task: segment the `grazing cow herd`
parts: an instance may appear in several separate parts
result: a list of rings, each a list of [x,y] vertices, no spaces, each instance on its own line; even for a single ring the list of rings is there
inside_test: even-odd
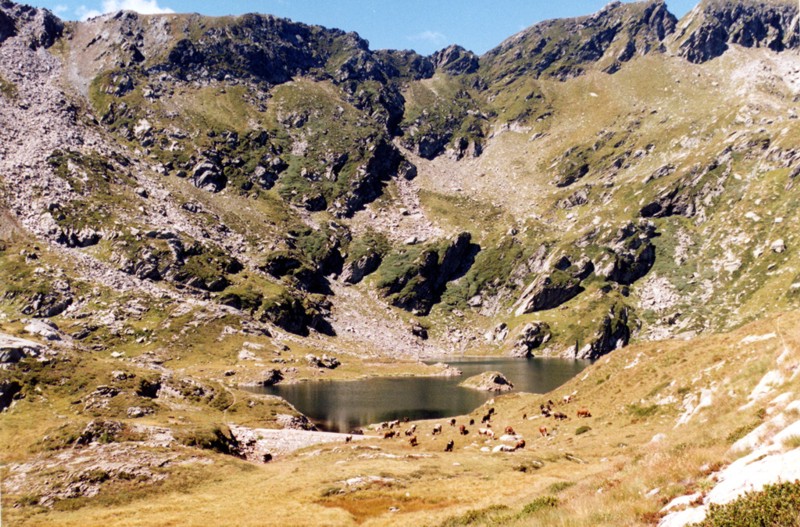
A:
[[[381,423],[373,428],[381,434],[384,439],[389,439],[406,437],[411,448],[419,446],[421,441],[418,431],[418,424],[412,424],[403,431],[400,423],[409,423],[409,418],[401,419]],[[512,425],[506,425],[501,428],[505,433],[499,438],[500,442],[513,442],[513,444],[500,444],[491,449],[492,452],[512,452],[526,448],[526,442],[522,435],[518,434]],[[485,444],[490,445],[490,441],[498,440],[495,431],[492,427],[492,419],[498,417],[494,407],[490,407],[481,418],[481,426],[477,431],[479,436],[486,438]],[[552,418],[557,422],[569,419],[568,415],[562,410],[555,410],[556,405],[551,399],[539,406],[541,416],[545,418]],[[470,436],[469,426],[474,426],[476,421],[472,418],[465,422],[469,424],[459,424],[457,418],[450,418],[448,422],[450,427],[461,436]],[[557,432],[557,425],[550,429],[546,425],[542,425],[537,428],[541,438],[547,438]],[[436,436],[443,435],[443,423],[435,423],[432,428],[430,436],[435,440]],[[592,414],[587,407],[580,407],[576,413],[576,418],[591,418]],[[564,396],[560,401],[560,406],[570,405],[574,399],[574,394]],[[444,448],[444,452],[453,452],[455,447],[455,439],[449,439]],[[356,429],[346,436],[345,443],[351,443],[353,434],[364,435],[364,430]],[[536,416],[529,418],[526,412],[522,417],[522,421],[532,420]],[[490,452],[488,446],[481,449]]]

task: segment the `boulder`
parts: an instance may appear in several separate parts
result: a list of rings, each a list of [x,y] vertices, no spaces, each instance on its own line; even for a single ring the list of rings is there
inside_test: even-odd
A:
[[[382,258],[380,254],[375,252],[371,252],[361,257],[357,260],[346,264],[341,275],[341,279],[344,283],[353,284],[357,284],[366,276],[376,271],[382,262]]]
[[[482,391],[499,392],[509,391],[513,389],[513,385],[502,373],[495,371],[490,371],[468,378],[458,385],[464,387]]]
[[[284,379],[283,373],[278,369],[271,369],[263,371],[259,376],[258,379],[253,381],[240,383],[241,386],[252,386],[265,387],[274,386]]]
[[[0,365],[14,364],[30,356],[36,357],[41,353],[44,348],[42,345],[32,341],[18,338],[7,335],[0,334]]]
[[[62,340],[57,326],[52,322],[45,320],[37,319],[33,319],[28,321],[28,322],[24,329],[27,333],[41,337],[47,340],[53,341]]]
[[[546,343],[550,340],[551,336],[550,328],[548,324],[541,322],[533,322],[524,326],[517,338],[512,352],[513,356],[519,357],[530,358],[533,354],[533,350],[539,348],[542,344]]]
[[[421,325],[416,323],[412,325],[411,331],[414,336],[419,338],[422,340],[427,340],[429,337],[427,329]]]
[[[509,331],[508,325],[503,322],[498,325],[491,331],[487,332],[484,336],[487,342],[501,342],[505,340],[508,335]]]
[[[307,417],[302,415],[298,416],[294,416],[285,414],[277,414],[276,421],[278,425],[285,429],[316,431],[316,427],[309,421]]]
[[[213,163],[209,161],[204,161],[197,164],[192,171],[191,181],[198,188],[214,193],[219,192],[225,188],[226,184],[226,179],[219,168]]]
[[[341,365],[341,363],[338,359],[334,357],[330,357],[324,354],[321,358],[312,354],[308,354],[305,358],[309,366],[319,368],[330,369],[334,369]]]
[[[11,380],[0,381],[0,411],[2,411],[9,407],[18,396],[22,390],[22,386],[17,381]]]

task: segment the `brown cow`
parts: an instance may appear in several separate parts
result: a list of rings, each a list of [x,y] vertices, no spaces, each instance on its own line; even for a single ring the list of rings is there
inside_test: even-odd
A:
[[[505,434],[508,435],[516,435],[515,431],[514,431],[513,427],[509,426],[506,426],[505,430]]]
[[[464,425],[460,425],[459,428],[459,433],[462,435],[468,435],[469,432]]]
[[[589,410],[585,408],[582,408],[577,411],[577,417],[582,418],[588,418],[592,417],[592,415]]]
[[[345,438],[345,442],[348,443],[350,443],[352,441],[353,437],[352,435],[347,435]]]
[[[545,437],[548,435],[548,431],[547,427],[543,426],[540,426],[539,429],[541,436]]]
[[[392,431],[394,430],[385,432],[383,438],[386,439],[390,439],[395,437],[396,435],[396,431]]]
[[[555,412],[553,415],[553,417],[557,420],[565,420],[569,417],[567,415],[561,412]]]
[[[418,441],[416,436],[412,436],[409,440],[409,443],[411,447],[415,447],[418,446]]]
[[[471,426],[473,426],[475,424],[475,420],[474,419],[470,419],[469,424]]]
[[[453,452],[454,442],[453,440],[450,440],[447,444],[445,448],[445,452]]]
[[[515,450],[524,449],[526,445],[526,443],[524,439],[520,439],[516,444],[514,448]]]

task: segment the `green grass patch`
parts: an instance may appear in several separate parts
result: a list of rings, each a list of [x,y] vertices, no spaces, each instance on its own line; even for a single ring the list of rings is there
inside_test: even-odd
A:
[[[800,527],[800,480],[789,483],[780,483],[766,486],[762,491],[748,493],[733,502],[723,505],[712,504],[705,520],[693,526],[698,527]]]

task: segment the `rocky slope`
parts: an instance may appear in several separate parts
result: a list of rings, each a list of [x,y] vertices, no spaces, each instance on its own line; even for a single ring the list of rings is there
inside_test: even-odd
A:
[[[590,17],[543,22],[512,37],[481,57],[455,45],[427,57],[406,51],[373,50],[357,35],[261,15],[215,18],[192,15],[144,16],[124,11],[79,23],[61,21],[48,11],[0,2],[0,271],[0,328],[3,338],[0,402],[5,409],[23,401],[57,401],[34,432],[46,436],[79,398],[78,419],[63,434],[86,429],[89,420],[153,419],[152,427],[179,427],[192,441],[225,449],[232,436],[212,426],[236,412],[235,424],[279,426],[275,413],[297,414],[279,401],[259,402],[235,386],[325,378],[354,378],[365,374],[438,373],[416,359],[455,353],[598,358],[631,343],[725,331],[798,306],[796,177],[800,171],[798,5],[789,1],[706,0],[680,21],[659,1],[613,3]],[[335,370],[306,359],[308,355],[337,361]],[[136,431],[158,436],[160,428]]]

